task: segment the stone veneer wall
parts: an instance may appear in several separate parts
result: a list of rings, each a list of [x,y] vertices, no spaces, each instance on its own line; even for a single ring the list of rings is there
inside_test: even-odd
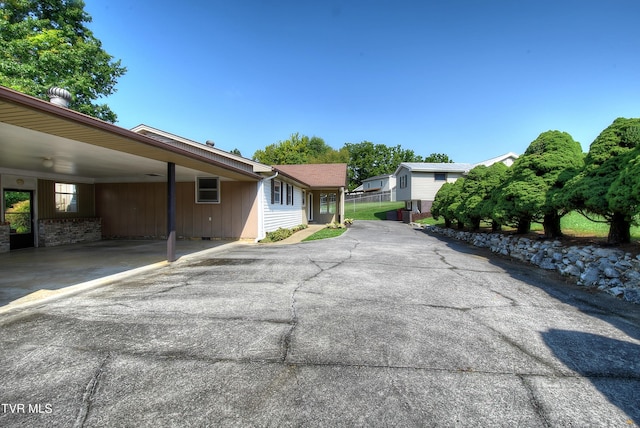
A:
[[[9,252],[10,250],[10,225],[8,224],[4,224],[0,223],[0,253]]]
[[[101,218],[80,218],[78,219],[43,219],[38,221],[39,247],[50,247],[77,243],[101,241],[102,237]]]
[[[434,226],[426,226],[424,230],[428,232],[436,233],[467,242],[477,247],[488,248],[493,252],[519,260],[528,262],[546,270],[554,270],[565,276],[573,279],[578,285],[594,287],[625,300],[640,304],[640,255],[634,256],[619,249],[603,248],[592,246],[579,247],[575,246],[565,247],[558,240],[533,240],[528,238],[494,233],[468,232]]]

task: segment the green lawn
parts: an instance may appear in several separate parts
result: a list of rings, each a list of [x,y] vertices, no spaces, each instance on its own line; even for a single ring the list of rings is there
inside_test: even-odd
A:
[[[402,208],[405,206],[404,202],[380,202],[360,203],[346,202],[345,207],[345,217],[354,219],[355,220],[386,220],[386,211],[396,210]]]
[[[328,228],[324,228],[302,240],[305,241],[309,241],[323,239],[336,237],[342,235],[346,230],[346,228],[339,229],[341,228],[334,229]]]
[[[571,212],[563,217],[561,220],[561,227],[564,234],[572,236],[601,237],[607,237],[609,229],[609,225],[606,223],[594,222],[588,219],[576,212]],[[630,231],[632,240],[640,239],[640,227],[636,226],[632,226]],[[536,223],[532,223],[532,230],[543,230],[542,224]]]
[[[580,214],[576,212],[572,212],[561,218],[561,225],[562,231],[565,235],[579,237],[588,237],[607,238],[609,227],[607,223],[602,223],[590,221]],[[444,225],[444,219],[436,220],[432,218],[428,218],[417,221],[422,224],[437,225]],[[631,240],[640,240],[640,226],[631,226]],[[541,223],[532,223],[531,228],[532,231],[543,231],[543,227]],[[490,225],[482,223],[481,227],[490,227]],[[507,227],[502,229],[509,230]]]

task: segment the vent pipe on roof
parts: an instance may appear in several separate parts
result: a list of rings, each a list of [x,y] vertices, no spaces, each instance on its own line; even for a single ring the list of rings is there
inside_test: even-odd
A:
[[[71,93],[65,89],[57,87],[52,87],[46,92],[49,97],[51,103],[58,106],[67,108],[72,98]]]
[[[206,143],[207,146],[213,147],[215,146],[215,142],[212,140],[207,140]]]

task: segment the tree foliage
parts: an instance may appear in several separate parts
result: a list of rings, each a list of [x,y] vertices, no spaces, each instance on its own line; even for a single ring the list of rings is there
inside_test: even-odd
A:
[[[341,149],[337,150],[326,144],[322,138],[305,136],[295,132],[289,139],[272,144],[254,153],[253,159],[259,162],[270,165],[287,164],[342,163],[348,163],[349,190],[353,190],[366,179],[377,175],[392,174],[401,162],[421,162],[422,158],[412,150],[404,149],[399,145],[391,147],[366,141],[359,143],[345,143]],[[443,161],[449,159],[447,155],[441,154],[432,154],[435,158]]]
[[[102,44],[84,24],[91,22],[91,16],[84,11],[84,2],[80,0],[7,0],[0,3],[0,85],[43,99],[47,99],[46,92],[52,86],[63,87],[72,93],[73,99],[68,108],[114,123],[118,117],[107,105],[98,103],[99,98],[115,93],[116,80],[126,72],[125,68],[102,48]]]
[[[488,167],[484,165],[479,165],[470,170],[465,178],[462,186],[460,195],[461,201],[457,208],[456,217],[474,230],[478,229],[482,220],[491,220],[495,222],[496,228],[500,224],[494,220],[493,211],[493,205],[491,205],[491,197],[494,191],[500,187],[506,179],[508,167],[502,163],[496,163]]]
[[[495,208],[504,224],[510,224],[516,226],[521,233],[528,232],[529,226],[532,221],[543,223],[546,237],[556,237],[561,235],[560,224],[560,218],[568,212],[561,198],[561,193],[567,181],[578,173],[583,166],[583,156],[581,146],[567,132],[553,131],[547,131],[539,135],[529,146],[523,155],[516,160],[512,167],[512,173],[502,189]]]
[[[347,163],[346,153],[336,152],[333,148],[326,144],[322,138],[314,136],[310,137],[294,133],[287,139],[267,146],[262,150],[257,150],[254,154],[253,159],[259,162],[269,165],[299,164],[318,163]]]
[[[413,150],[404,149],[399,145],[392,147],[387,146],[383,144],[375,144],[368,141],[364,141],[360,143],[346,143],[345,146],[349,154],[348,168],[349,188],[351,190],[361,184],[365,179],[379,175],[392,174],[402,162],[421,162],[422,158],[416,154]]]
[[[594,214],[603,217],[610,225],[608,242],[612,244],[625,243],[630,241],[630,226],[638,214],[637,209],[633,203],[634,191],[629,186],[636,182],[633,172],[637,171],[635,156],[640,145],[640,119],[617,118],[612,124],[600,133],[593,142],[585,159],[585,165],[581,173],[568,182],[565,191],[565,203],[568,208],[575,209],[588,216]]]
[[[437,163],[453,163],[453,160],[450,159],[448,155],[441,153],[431,153],[430,155],[426,157],[422,160],[416,160],[415,162]]]
[[[459,217],[457,216],[459,207],[462,201],[462,189],[464,185],[465,178],[460,178],[452,183],[448,182],[443,184],[436,194],[431,209],[431,214],[436,220],[442,217],[444,218],[446,227],[450,227],[453,221],[457,221],[459,226],[462,227],[463,223]]]

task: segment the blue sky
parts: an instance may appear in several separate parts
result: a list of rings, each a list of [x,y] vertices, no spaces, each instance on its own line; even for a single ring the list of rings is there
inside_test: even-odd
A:
[[[94,20],[89,26],[108,52],[129,69],[117,84],[117,93],[103,100],[118,114],[118,125],[129,129],[142,123],[200,142],[213,139],[223,151],[238,148],[245,157],[251,157],[256,150],[289,137],[293,132],[320,137],[337,150],[347,142],[368,141],[415,150],[416,154],[445,153],[456,162],[478,162],[511,151],[522,153],[541,132],[556,129],[570,133],[586,152],[594,138],[617,117],[640,117],[640,0],[447,0],[401,1],[354,0],[282,1],[274,0],[176,1],[85,0],[85,9]]]

